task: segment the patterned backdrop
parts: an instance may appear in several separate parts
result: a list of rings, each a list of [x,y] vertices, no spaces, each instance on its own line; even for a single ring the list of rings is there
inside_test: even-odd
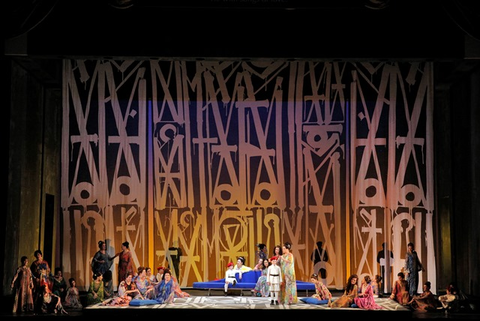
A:
[[[97,242],[106,238],[110,255],[120,251],[122,242],[129,241],[135,266],[173,266],[174,258],[180,258],[179,268],[174,272],[182,287],[192,286],[193,282],[223,278],[227,263],[244,255],[247,265],[254,267],[258,242],[266,244],[270,256],[275,245],[291,241],[297,279],[308,281],[311,273],[324,269],[323,280],[330,288],[342,289],[349,274],[381,274],[377,255],[384,243],[394,256],[386,277],[392,281],[403,266],[407,243],[413,241],[427,272],[420,273],[420,286],[428,277],[435,291],[435,255],[432,217],[434,212],[432,106],[432,63],[286,61],[282,60],[218,61],[153,60],[64,60],[64,100],[62,157],[63,263],[65,274],[75,276],[80,288],[87,287],[91,279],[90,260],[98,249]],[[117,258],[112,267],[116,282]]]

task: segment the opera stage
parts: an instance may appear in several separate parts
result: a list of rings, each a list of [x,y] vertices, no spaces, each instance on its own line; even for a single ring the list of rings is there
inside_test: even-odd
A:
[[[446,318],[450,320],[479,320],[479,314],[451,314],[447,315],[442,312],[417,313],[387,298],[376,298],[376,302],[384,308],[380,310],[364,310],[356,308],[331,308],[326,305],[319,305],[304,303],[299,299],[308,297],[304,291],[298,293],[299,303],[290,305],[270,305],[270,298],[245,295],[238,295],[234,292],[226,296],[220,295],[221,292],[213,292],[214,295],[207,296],[208,291],[204,290],[185,289],[191,297],[181,298],[176,298],[173,304],[152,304],[140,306],[104,306],[100,304],[86,307],[81,310],[70,310],[68,315],[56,314],[58,315],[10,314],[11,306],[4,306],[2,314],[2,320],[10,319],[55,318],[74,318],[78,320],[89,320],[101,318],[133,318],[138,319],[157,318],[161,315],[179,317],[191,317],[202,318],[207,317],[245,320],[251,318],[294,318],[292,319],[318,317],[332,319],[356,318],[371,320],[386,320],[399,318],[403,320],[414,319],[433,319]],[[340,291],[334,294],[334,299],[341,295]]]

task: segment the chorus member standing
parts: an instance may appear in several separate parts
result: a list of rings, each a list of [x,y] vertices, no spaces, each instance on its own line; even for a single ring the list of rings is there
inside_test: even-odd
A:
[[[38,279],[38,285],[38,289],[35,289],[34,298],[34,311],[38,313],[45,313],[45,304],[48,299],[50,291],[51,293],[52,284],[51,279],[47,272],[48,270],[46,263],[41,263],[38,268],[40,275]],[[37,286],[35,283],[34,288]],[[47,300],[44,300],[46,296]]]
[[[50,265],[47,261],[43,259],[43,255],[42,251],[38,249],[34,253],[35,259],[32,263],[30,267],[33,277],[34,287],[33,291],[34,305],[38,305],[37,303],[42,301],[43,289],[41,289],[41,285],[42,275],[45,274],[48,278],[51,273]]]
[[[27,256],[21,256],[21,266],[18,267],[14,276],[11,284],[11,288],[15,291],[14,298],[13,313],[22,312],[34,312],[33,291],[34,286],[32,272],[29,266],[28,267],[29,262]]]
[[[278,245],[276,245],[273,250],[273,256],[277,258],[277,262],[279,258],[283,253],[282,250],[282,246]],[[279,262],[276,263],[279,264]]]
[[[30,267],[31,270],[34,278],[40,279],[41,272],[39,271],[45,267],[45,271],[48,277],[49,276],[51,275],[51,271],[49,263],[43,258],[43,254],[41,250],[36,250],[34,253],[35,258],[36,258],[32,263]]]
[[[358,296],[358,276],[355,274],[353,274],[349,276],[344,292],[339,298],[329,304],[330,307],[338,308],[349,307],[354,303],[354,299]]]
[[[406,279],[408,283],[408,287],[410,298],[417,294],[418,285],[419,281],[419,272],[424,270],[417,253],[414,249],[414,244],[410,242],[407,246],[407,251],[405,261],[405,265],[404,269],[406,274]]]
[[[118,255],[116,255],[112,257],[108,254],[106,250],[107,246],[105,242],[101,240],[98,243],[99,250],[96,252],[92,260],[92,270],[93,274],[101,274],[102,276],[111,268],[114,258]]]
[[[263,259],[258,259],[258,262],[257,263],[253,268],[254,271],[261,271],[263,268]]]
[[[257,261],[261,260],[268,259],[268,251],[266,245],[262,243],[258,244],[257,243],[258,250],[256,254]]]
[[[294,257],[290,250],[292,246],[290,242],[285,242],[282,248],[283,254],[280,256],[278,261],[282,270],[283,282],[281,286],[280,296],[282,304],[294,304],[298,302],[297,290],[296,285],[296,277],[295,270]]]
[[[116,255],[120,256],[119,257],[118,270],[118,284],[125,279],[127,274],[134,271],[133,268],[133,256],[129,248],[129,242],[126,241],[122,243],[122,251]]]
[[[267,270],[267,284],[269,288],[270,295],[271,301],[271,305],[279,305],[279,294],[281,289],[282,279],[282,270],[277,264],[277,257],[273,257],[269,259],[271,263]]]

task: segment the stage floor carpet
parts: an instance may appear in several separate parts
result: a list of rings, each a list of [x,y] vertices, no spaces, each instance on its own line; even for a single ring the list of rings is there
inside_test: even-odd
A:
[[[299,300],[298,304],[286,305],[271,305],[271,300],[267,297],[243,296],[193,296],[184,298],[175,298],[174,303],[168,304],[151,304],[140,306],[112,306],[97,304],[98,305],[89,306],[84,309],[84,313],[116,310],[127,311],[149,310],[168,309],[215,309],[238,310],[319,310],[323,311],[336,310],[348,310],[365,312],[365,310],[354,308],[331,308],[326,305],[318,305],[305,303]],[[402,312],[411,312],[411,310],[401,305],[394,301],[387,298],[377,298],[376,301],[383,309],[374,311],[377,312],[393,311]]]
[[[357,308],[331,308],[326,305],[315,305],[302,302],[300,298],[307,297],[306,293],[298,293],[299,303],[290,305],[270,305],[270,298],[231,294],[227,296],[219,295],[206,295],[208,291],[185,289],[191,296],[184,298],[176,298],[173,304],[155,304],[139,306],[105,306],[100,304],[86,307],[81,310],[70,310],[68,315],[56,314],[58,315],[14,314],[8,313],[11,307],[4,307],[2,315],[2,320],[11,319],[17,320],[21,318],[74,318],[78,320],[89,320],[101,318],[147,318],[171,315],[178,317],[185,316],[223,318],[244,320],[247,318],[270,317],[291,318],[310,318],[314,317],[329,318],[356,318],[385,321],[391,318],[434,320],[432,319],[447,318],[451,320],[479,320],[479,313],[457,314],[451,314],[447,315],[442,312],[417,313],[387,298],[376,298],[376,302],[384,308],[380,310],[365,310]],[[339,296],[334,295],[334,300]]]

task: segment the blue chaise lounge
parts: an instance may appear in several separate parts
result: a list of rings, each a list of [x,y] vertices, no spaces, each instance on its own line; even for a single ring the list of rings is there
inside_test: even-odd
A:
[[[250,271],[242,273],[242,279],[240,279],[238,272],[236,275],[237,283],[234,285],[230,284],[228,288],[231,290],[239,290],[241,295],[243,295],[243,290],[247,290],[250,291],[255,288],[256,283],[258,279],[261,275],[261,271],[255,271]],[[208,290],[209,297],[212,289],[221,289],[223,292],[225,282],[224,278],[216,280],[203,282],[193,282],[193,289],[199,289]],[[308,297],[308,291],[315,291],[315,286],[312,282],[297,281],[297,291],[302,290],[306,291]]]

